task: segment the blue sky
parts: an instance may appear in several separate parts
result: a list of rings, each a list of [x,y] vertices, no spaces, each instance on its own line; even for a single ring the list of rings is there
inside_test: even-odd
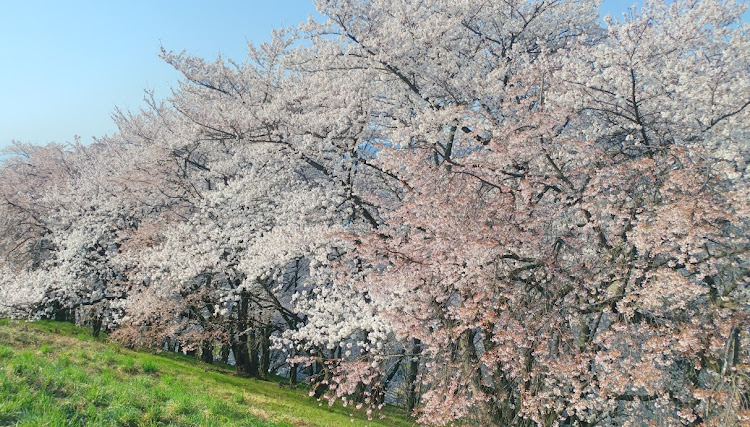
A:
[[[246,48],[246,42],[259,43],[267,39],[272,28],[296,24],[315,12],[312,0],[234,1],[153,0],[107,1],[12,0],[1,2],[0,23],[0,147],[8,145],[12,139],[40,144],[72,141],[77,134],[87,143],[93,137],[116,132],[110,116],[116,107],[135,110],[143,106],[144,89],[153,89],[158,97],[166,97],[180,75],[157,57],[160,46],[176,51],[184,51],[211,59],[219,54],[242,61]],[[601,13],[618,16],[636,0],[604,0]]]

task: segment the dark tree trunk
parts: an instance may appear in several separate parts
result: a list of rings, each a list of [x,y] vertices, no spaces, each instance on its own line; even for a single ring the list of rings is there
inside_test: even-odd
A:
[[[231,336],[231,345],[235,358],[235,366],[237,374],[243,376],[251,376],[251,360],[248,348],[248,338],[247,319],[249,299],[247,292],[242,292],[239,306],[237,330]]]
[[[321,398],[328,389],[330,384],[331,376],[329,369],[321,362],[315,362],[315,373],[318,377],[322,370],[323,376],[323,381],[318,381],[318,383],[315,387],[314,396],[316,399]]]
[[[249,355],[250,361],[248,374],[253,377],[259,378],[260,363],[259,362],[259,349],[258,351],[259,344],[256,329],[252,329],[249,334]]]
[[[235,366],[237,374],[241,376],[249,376],[250,359],[246,341],[243,343],[241,339],[236,342],[232,344],[232,351],[235,357]]]
[[[102,326],[102,321],[101,316],[96,316],[92,318],[92,333],[93,337],[98,337],[100,334]]]
[[[298,371],[297,373],[298,368],[297,364],[291,364],[290,367],[290,384],[294,385],[295,384],[297,383],[298,379],[297,380],[298,373]]]
[[[268,378],[269,371],[271,358],[270,357],[270,338],[272,331],[271,327],[266,327],[261,330],[261,338],[260,349],[261,353],[260,368],[260,377],[265,379]]]
[[[204,340],[201,349],[201,360],[206,363],[213,364],[213,351],[214,347],[213,342],[209,340]]]
[[[220,352],[220,359],[222,363],[227,364],[228,364],[229,360],[229,356],[231,351],[231,349],[230,345],[225,343],[226,344],[222,344]]]
[[[296,364],[290,364],[289,378],[292,385],[296,384],[298,380],[297,378],[298,374],[298,365]],[[289,357],[295,357],[295,353],[293,349]]]
[[[406,405],[409,412],[414,411],[419,399],[417,387],[417,380],[419,364],[419,355],[421,352],[421,341],[417,339],[412,339],[411,346],[409,352],[411,355],[409,362],[407,365],[407,371],[405,377],[407,395],[406,398]]]

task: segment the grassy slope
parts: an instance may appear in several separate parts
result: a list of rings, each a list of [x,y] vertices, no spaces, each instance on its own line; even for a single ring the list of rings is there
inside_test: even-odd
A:
[[[282,389],[275,383],[235,377],[227,368],[199,363],[191,358],[174,355],[155,355],[130,351],[101,339],[96,340],[90,337],[89,331],[64,323],[43,321],[30,323],[0,320],[0,425],[38,426],[99,425],[234,425],[254,426],[283,425],[305,426],[368,425],[409,426],[413,423],[395,410],[388,411],[386,419],[367,421],[361,411],[319,403],[302,391]]]

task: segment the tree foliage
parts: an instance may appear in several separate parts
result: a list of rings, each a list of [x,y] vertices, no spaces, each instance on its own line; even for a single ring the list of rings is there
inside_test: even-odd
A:
[[[136,345],[200,350],[210,363],[217,343],[244,374],[264,376],[271,372],[304,373],[315,385],[312,394],[373,410],[388,400],[407,406],[424,424],[610,425],[649,420],[662,424],[733,424],[750,420],[748,381],[750,226],[750,127],[750,33],[741,18],[747,4],[721,0],[651,2],[601,26],[595,1],[328,1],[315,3],[326,19],[275,32],[270,43],[250,47],[246,62],[205,59],[164,51],[161,56],[185,76],[170,99],[137,113],[115,114],[121,132],[91,145],[34,147],[19,144],[0,170],[3,256],[0,309],[15,316],[69,317],[114,331],[117,338]]]

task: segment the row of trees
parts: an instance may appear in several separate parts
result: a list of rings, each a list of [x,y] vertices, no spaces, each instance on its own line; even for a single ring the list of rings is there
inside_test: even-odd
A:
[[[471,423],[513,425],[602,425],[648,420],[664,424],[727,424],[750,420],[748,378],[750,174],[750,32],[741,18],[747,4],[721,0],[653,2],[601,27],[595,1],[320,0],[316,6],[327,19],[274,33],[269,43],[250,47],[246,62],[214,61],[164,51],[161,56],[185,76],[168,101],[149,100],[149,109],[114,115],[120,132],[87,145],[14,146],[0,168],[0,314],[83,321],[129,344],[200,352],[205,361],[233,356],[239,374],[265,377],[270,372],[310,376],[318,396],[375,409],[388,398],[416,412],[424,424]]]

